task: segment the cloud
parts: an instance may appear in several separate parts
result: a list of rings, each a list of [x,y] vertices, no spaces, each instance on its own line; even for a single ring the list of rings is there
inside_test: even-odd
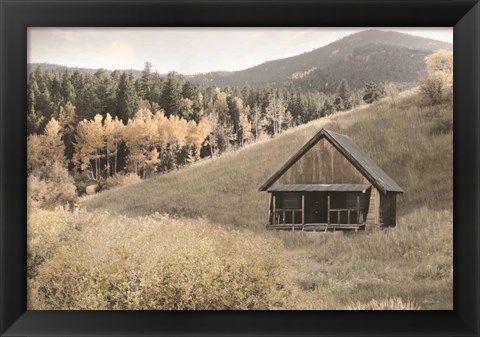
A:
[[[113,41],[108,44],[99,54],[101,63],[110,65],[107,68],[112,69],[119,68],[132,67],[134,63],[135,59],[135,50],[128,44],[123,42]]]

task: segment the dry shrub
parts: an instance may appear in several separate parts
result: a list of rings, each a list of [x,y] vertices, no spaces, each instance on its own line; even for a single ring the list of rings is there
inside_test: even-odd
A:
[[[389,298],[382,300],[372,300],[366,303],[358,302],[352,303],[345,306],[344,310],[418,310],[422,309],[413,302],[409,300],[404,300],[399,297],[392,297],[394,298]]]
[[[37,255],[46,256],[44,262],[38,267],[29,283],[29,309],[86,309],[125,310],[152,309],[156,310],[171,309],[272,309],[282,306],[288,287],[282,273],[278,240],[261,238],[247,232],[229,231],[213,226],[202,220],[181,220],[158,214],[140,218],[130,218],[102,213],[90,213],[83,211],[72,213],[62,212],[52,224],[45,227],[46,233],[38,233],[38,225],[43,221],[36,217],[54,216],[55,212],[47,212],[32,212],[30,221],[33,225],[29,238],[29,253],[33,256]],[[38,241],[46,236],[50,242],[58,221],[63,222],[63,233],[47,245],[56,247],[49,256]]]
[[[446,93],[446,89],[445,78],[443,74],[439,73],[434,73],[420,79],[420,91],[428,101],[432,104],[437,104],[441,102],[445,99]]]
[[[68,174],[68,170],[57,163],[55,163],[51,166],[45,167],[32,171],[30,174],[27,181],[28,195],[28,203],[29,207],[37,207],[51,209],[57,206],[62,206],[68,204],[72,204],[77,200],[76,188],[72,177]]]

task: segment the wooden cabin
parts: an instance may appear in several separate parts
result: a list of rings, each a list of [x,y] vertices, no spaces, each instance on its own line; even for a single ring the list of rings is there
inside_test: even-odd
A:
[[[397,194],[403,193],[402,188],[368,157],[348,136],[328,130],[322,129],[260,187],[259,191],[269,192],[268,229],[278,229],[316,231],[339,230],[367,230],[396,225],[396,202]]]

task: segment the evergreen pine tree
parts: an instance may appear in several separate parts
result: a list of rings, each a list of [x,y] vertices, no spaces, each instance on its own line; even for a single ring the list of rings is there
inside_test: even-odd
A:
[[[120,75],[117,91],[116,100],[117,105],[116,112],[117,116],[125,123],[127,123],[128,119],[134,116],[134,114],[137,109],[137,98],[133,80],[132,74],[128,74],[124,72]]]
[[[163,89],[160,105],[164,110],[167,117],[172,115],[176,115],[178,111],[178,103],[181,97],[181,84],[178,77],[174,72],[170,72],[167,76],[167,80]]]

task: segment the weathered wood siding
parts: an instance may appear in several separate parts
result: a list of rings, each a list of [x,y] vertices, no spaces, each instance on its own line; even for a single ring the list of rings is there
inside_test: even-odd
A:
[[[319,141],[309,150],[295,163],[277,180],[276,184],[364,184],[369,183],[368,180],[326,139],[324,138]]]
[[[384,226],[396,226],[396,193],[389,193],[386,195],[380,194],[380,202],[379,219],[379,223]]]

